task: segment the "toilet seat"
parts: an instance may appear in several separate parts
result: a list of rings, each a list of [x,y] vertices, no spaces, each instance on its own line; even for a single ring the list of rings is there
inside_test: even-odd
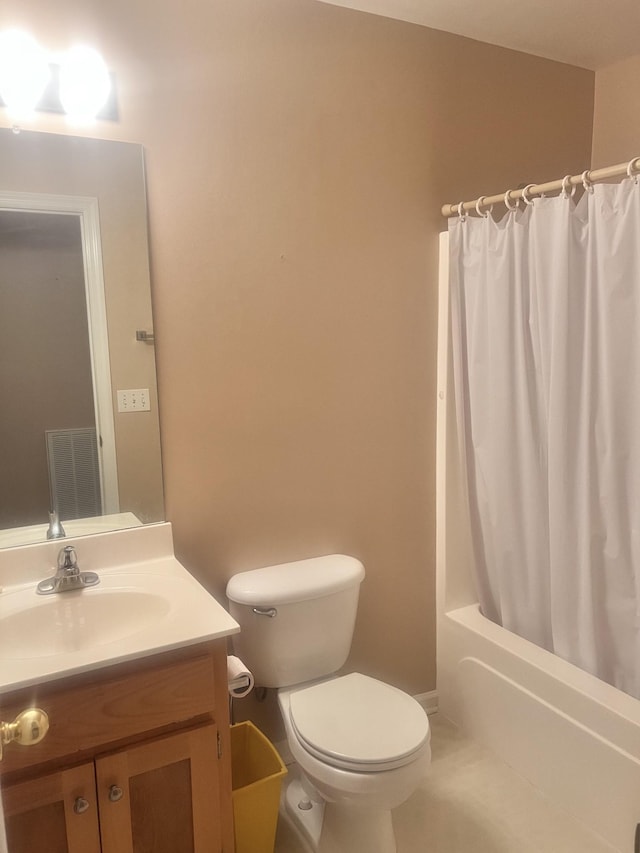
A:
[[[344,676],[294,691],[290,694],[289,715],[294,732],[304,749],[329,765],[358,772],[377,772],[394,769],[410,763],[430,740],[429,718],[417,701],[403,692],[385,683],[359,673],[352,673]]]

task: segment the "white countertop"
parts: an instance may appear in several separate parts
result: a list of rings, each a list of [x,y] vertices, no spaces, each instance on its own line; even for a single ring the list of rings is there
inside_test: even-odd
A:
[[[239,625],[230,615],[174,557],[170,523],[82,537],[75,543],[73,537],[0,551],[0,664],[0,694],[16,689],[227,636],[239,631]],[[46,596],[36,595],[35,583],[53,574],[58,550],[68,544],[76,546],[80,570],[98,572],[101,584],[92,588]]]

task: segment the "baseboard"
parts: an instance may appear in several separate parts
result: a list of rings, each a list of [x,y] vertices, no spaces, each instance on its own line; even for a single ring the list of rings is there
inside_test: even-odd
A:
[[[438,709],[438,694],[437,690],[427,692],[413,696],[422,706],[429,715],[437,713]]]

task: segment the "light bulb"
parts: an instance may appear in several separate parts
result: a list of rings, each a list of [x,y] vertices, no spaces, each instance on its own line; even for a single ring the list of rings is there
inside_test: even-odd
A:
[[[47,57],[45,53],[32,36],[19,30],[11,29],[0,34],[0,95],[12,117],[23,118],[33,112],[49,81],[51,74]]]
[[[111,88],[111,82],[106,64],[100,54],[91,47],[77,46],[70,49],[63,58],[60,69],[60,100],[66,113],[75,121],[85,121],[94,118],[107,101]]]

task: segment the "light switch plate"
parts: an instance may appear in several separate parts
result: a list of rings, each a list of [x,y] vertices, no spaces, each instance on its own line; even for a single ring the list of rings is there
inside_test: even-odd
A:
[[[117,397],[118,412],[150,411],[150,406],[149,389],[130,389],[128,390],[117,390]]]

